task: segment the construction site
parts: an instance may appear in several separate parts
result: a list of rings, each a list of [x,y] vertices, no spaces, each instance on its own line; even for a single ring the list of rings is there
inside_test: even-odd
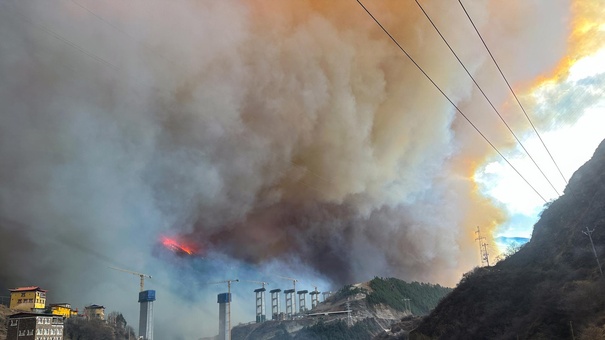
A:
[[[296,285],[299,280],[287,277],[278,277],[292,282],[292,288],[282,290],[278,288],[269,290],[270,298],[270,314],[267,318],[267,287],[269,283],[264,281],[242,280],[241,281],[259,284],[260,288],[254,289],[255,299],[255,320],[249,324],[259,324],[268,321],[276,321],[295,320],[311,315],[310,312],[318,306],[320,302],[320,294],[323,302],[330,297],[331,292],[320,292],[315,285],[313,291],[303,290],[297,290]],[[224,340],[229,340],[232,338],[231,307],[232,299],[231,288],[233,283],[240,282],[240,279],[232,279],[215,282],[209,282],[208,284],[227,284],[227,292],[218,294],[217,299],[219,306],[218,335],[217,339]],[[307,303],[310,297],[310,304]],[[342,314],[348,311],[341,311]]]
[[[320,291],[318,286],[300,282],[297,278],[277,276],[271,282],[236,278],[200,283],[204,286],[216,286],[227,290],[216,295],[218,317],[205,318],[203,323],[216,330],[216,337],[198,338],[203,340],[250,339],[279,339],[290,336],[300,340],[309,337],[309,332],[323,333],[337,331],[341,335],[350,332],[368,339],[380,333],[390,332],[393,324],[403,319],[427,314],[438,302],[426,297],[443,296],[451,290],[435,285],[403,282],[397,279],[376,278],[368,282],[345,286],[336,291]],[[39,298],[31,298],[35,302],[30,307],[28,294],[46,298],[46,290],[36,287],[23,287],[11,290],[10,308],[6,308],[3,318],[14,320],[9,325],[16,326],[27,318],[53,317],[64,321],[55,326],[61,328],[59,339],[74,339],[74,335],[69,329],[70,325],[90,322],[105,325],[116,324],[116,311],[105,315],[105,307],[101,305],[85,306],[82,316],[68,304],[52,304],[34,305]],[[109,267],[113,270],[138,277],[138,291],[137,295],[139,307],[138,332],[132,331],[132,335],[141,340],[154,340],[154,303],[156,299],[156,291],[145,288],[145,279],[152,279],[151,275],[117,267]],[[9,327],[6,339],[0,331],[0,340],[12,339],[11,334],[18,334],[15,327]],[[252,294],[254,297],[254,315],[241,315],[242,310],[251,311]],[[237,308],[237,325],[232,318],[232,306]],[[211,306],[214,302],[204,298],[204,304]],[[123,325],[118,327],[125,328],[127,322],[122,318]],[[280,288],[269,287],[284,283]],[[130,339],[130,330],[125,337]],[[37,332],[37,325],[33,332]],[[22,298],[23,293],[27,299]]]

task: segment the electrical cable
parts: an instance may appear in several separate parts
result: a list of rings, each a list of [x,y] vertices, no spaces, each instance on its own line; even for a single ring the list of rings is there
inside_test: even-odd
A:
[[[516,101],[538,137],[551,159],[561,176],[566,184],[568,184],[566,179],[554,158],[541,137],[522,104],[521,103],[512,87],[507,79],[504,74],[492,53],[466,9],[460,0],[458,0],[466,15],[482,42],[502,77],[506,83],[509,89],[513,95]]]
[[[508,130],[513,136],[517,142],[525,152],[558,196],[561,195],[531,155],[506,121],[500,113],[496,108],[492,102],[478,83],[456,53],[438,28],[425,10],[417,0],[415,0],[416,3],[421,10],[444,42],[455,57],[471,79],[497,115],[507,128]]]
[[[360,0],[355,0],[383,31],[421,72],[450,103],[456,110],[483,138],[508,164],[526,183],[546,204],[547,201],[526,178],[522,175],[502,153],[498,149],[478,128],[445,93],[425,71],[399,43],[363,4]]]
[[[55,32],[44,26],[40,24],[37,24],[14,8],[9,8],[9,10],[12,10],[19,15],[26,21],[32,25],[44,31],[48,34],[61,41],[78,51],[99,62],[111,68],[115,71],[120,71],[119,67],[113,64],[102,58],[97,56],[78,45],[79,44],[74,43]]]
[[[100,15],[96,13],[87,7],[78,2],[74,0],[69,0],[73,3],[91,14],[101,21],[105,22],[109,26],[126,36],[134,41],[138,44],[142,46],[154,55],[159,56],[159,57],[173,65],[177,65],[177,63],[165,57],[161,54],[157,53],[152,47],[145,43],[137,39],[133,36]]]

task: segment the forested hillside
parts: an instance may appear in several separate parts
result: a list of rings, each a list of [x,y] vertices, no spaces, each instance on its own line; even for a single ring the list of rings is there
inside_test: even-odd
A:
[[[573,175],[563,195],[555,201],[547,205],[535,227],[531,240],[515,254],[491,267],[479,268],[465,275],[454,291],[446,297],[428,317],[409,335],[413,339],[569,339],[586,340],[605,339],[605,281],[599,269],[588,235],[588,230],[594,230],[591,235],[597,256],[603,263],[605,252],[605,142],[602,142],[592,158]]]
[[[410,283],[394,278],[375,278],[369,282],[371,290],[366,299],[370,305],[385,304],[397,310],[406,311],[406,299],[408,299],[412,315],[425,315],[435,308],[441,299],[452,291],[452,288],[443,287],[439,285],[415,282]]]

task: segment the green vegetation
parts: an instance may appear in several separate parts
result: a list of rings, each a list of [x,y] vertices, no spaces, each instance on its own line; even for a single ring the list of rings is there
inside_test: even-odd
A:
[[[333,295],[333,296],[329,298],[334,301],[338,301],[346,298],[360,293],[367,294],[367,290],[359,287],[355,287],[355,286],[350,284],[344,286]]]
[[[425,315],[435,308],[441,299],[452,291],[452,289],[438,285],[414,282],[410,283],[394,278],[379,278],[377,277],[370,281],[370,286],[372,291],[367,297],[367,302],[371,305],[375,305],[382,304],[387,305],[397,310],[402,311],[406,311],[405,299],[409,299],[409,302],[412,314],[417,315]]]

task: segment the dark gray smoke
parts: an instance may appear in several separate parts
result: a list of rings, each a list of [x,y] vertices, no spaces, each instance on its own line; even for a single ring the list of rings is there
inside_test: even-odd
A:
[[[37,284],[50,290],[48,299],[80,306],[95,302],[125,312],[130,323],[136,323],[137,278],[108,269],[109,264],[154,275],[147,285],[158,290],[156,333],[162,339],[192,338],[215,333],[215,295],[226,287],[203,283],[236,277],[263,278],[283,287],[290,284],[274,275],[298,276],[308,289],[369,279],[376,275],[452,284],[478,261],[472,235],[476,225],[492,228],[506,217],[486,199],[481,197],[472,181],[473,171],[490,151],[450,106],[353,1],[178,1],[107,1],[66,0],[53,2],[1,1],[0,6],[0,226],[0,288]],[[558,24],[569,17],[569,2],[561,0],[506,3],[493,1],[469,5],[471,13],[497,51],[513,82],[527,80],[553,67],[565,52],[566,27]],[[510,139],[486,112],[467,78],[413,2],[388,2],[367,4],[417,60],[496,142],[509,143]],[[507,98],[504,88],[487,80],[497,75],[460,9],[455,3],[425,5],[464,60],[499,103]],[[179,237],[197,246],[205,259],[173,256],[157,245],[162,235]],[[250,301],[233,307],[238,322],[253,319],[250,284],[235,294]]]

